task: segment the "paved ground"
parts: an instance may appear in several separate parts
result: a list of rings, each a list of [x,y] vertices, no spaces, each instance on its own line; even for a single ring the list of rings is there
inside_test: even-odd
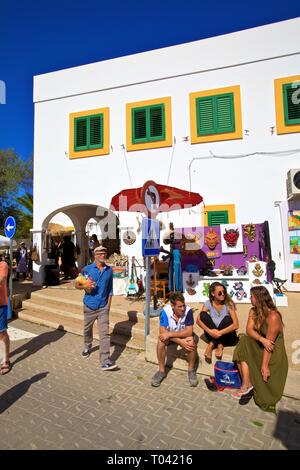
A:
[[[0,377],[0,449],[101,449],[116,450],[165,449],[170,450],[189,449],[300,449],[300,401],[283,398],[278,407],[277,415],[261,412],[252,401],[246,406],[241,406],[228,392],[214,393],[208,391],[201,376],[199,386],[193,389],[188,386],[186,373],[172,369],[160,388],[154,389],[149,384],[156,367],[144,361],[143,354],[126,349],[120,356],[118,350],[111,349],[117,359],[120,369],[114,372],[103,372],[99,370],[97,344],[90,359],[81,359],[82,337],[16,320],[10,325],[15,328],[12,349],[13,370],[8,374]],[[30,338],[19,339],[18,329],[38,335]]]

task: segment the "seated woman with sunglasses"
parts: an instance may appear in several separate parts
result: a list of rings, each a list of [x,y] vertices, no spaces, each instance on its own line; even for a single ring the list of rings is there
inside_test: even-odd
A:
[[[228,294],[224,285],[219,282],[214,282],[210,285],[209,292],[209,300],[204,303],[197,319],[197,323],[204,331],[204,335],[208,342],[208,345],[204,354],[206,362],[211,363],[212,361],[212,352],[215,347],[216,349],[215,355],[218,360],[222,359],[224,346],[232,346],[236,344],[238,340],[236,332],[239,326],[235,304]]]

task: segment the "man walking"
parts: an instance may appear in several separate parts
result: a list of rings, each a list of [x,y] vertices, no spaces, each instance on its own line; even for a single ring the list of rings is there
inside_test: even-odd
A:
[[[166,352],[166,347],[172,342],[177,344],[187,351],[188,355],[188,378],[190,386],[195,387],[198,383],[196,371],[197,351],[197,343],[193,334],[193,326],[194,322],[192,310],[185,303],[184,295],[180,292],[175,292],[170,295],[170,305],[166,305],[162,311],[160,317],[160,325],[157,346],[157,356],[159,365],[159,369],[154,375],[151,382],[151,386],[158,387],[166,376],[165,366]]]
[[[82,352],[82,357],[89,357],[93,340],[93,325],[96,319],[98,323],[100,344],[99,351],[101,368],[103,371],[116,369],[117,365],[110,359],[109,313],[113,292],[113,275],[112,268],[106,265],[106,260],[107,250],[104,246],[99,246],[94,249],[95,262],[83,268],[80,276],[76,279],[75,286],[78,289],[85,289],[85,294],[83,299],[84,307],[84,349]]]
[[[0,341],[3,351],[3,359],[0,365],[0,375],[3,375],[11,371],[11,364],[9,360],[9,354],[10,342],[9,337],[7,331],[8,326],[7,319],[8,304],[7,285],[7,281],[9,269],[7,263],[0,259]]]

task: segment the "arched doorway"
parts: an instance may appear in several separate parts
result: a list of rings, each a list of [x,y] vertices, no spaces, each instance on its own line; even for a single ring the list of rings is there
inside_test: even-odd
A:
[[[72,223],[69,228],[74,228],[71,232],[72,238],[74,243],[78,249],[77,262],[79,270],[89,262],[89,254],[88,239],[89,233],[87,229],[89,220],[93,219],[99,224],[101,235],[101,243],[108,248],[108,257],[115,251],[120,252],[120,248],[119,231],[118,226],[119,222],[117,216],[108,209],[98,205],[88,204],[77,204],[58,208],[46,216],[42,223],[41,230],[33,230],[33,240],[39,252],[39,260],[34,262],[33,271],[33,282],[36,286],[44,284],[45,270],[44,268],[47,263],[49,250],[49,238],[51,242],[51,234],[49,228],[51,221],[58,213],[62,213],[70,219]]]

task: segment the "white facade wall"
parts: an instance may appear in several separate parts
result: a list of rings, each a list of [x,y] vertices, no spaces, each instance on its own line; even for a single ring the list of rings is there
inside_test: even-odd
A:
[[[192,159],[200,156],[204,161],[195,160],[191,167],[191,190],[202,194],[206,205],[236,204],[236,223],[259,223],[269,220],[273,258],[277,265],[276,276],[285,276],[280,215],[273,202],[286,200],[286,176],[288,169],[300,167],[300,153],[288,157],[276,156],[253,156],[237,159],[205,159],[212,154],[228,156],[256,152],[274,152],[300,148],[300,134],[276,135],[274,79],[300,74],[300,18],[275,24],[218,37],[61,71],[36,77],[34,83],[35,117],[34,228],[40,230],[45,219],[49,214],[65,206],[88,204],[108,207],[112,197],[121,190],[130,187],[125,158],[127,160],[133,187],[142,186],[145,181],[150,179],[160,184],[167,184],[189,190],[189,166]],[[183,141],[183,136],[190,136],[189,93],[204,90],[227,87],[239,84],[241,92],[242,128],[249,131],[242,139],[198,144]],[[170,96],[172,101],[172,126],[174,146],[160,149],[126,152],[126,124],[125,107],[126,103],[146,100]],[[109,106],[111,155],[69,160],[69,113]],[[185,212],[163,215],[165,222],[173,221],[175,226],[202,226],[200,210],[196,208],[193,214]],[[120,213],[120,224],[131,226],[135,223],[135,214]],[[136,243],[128,248],[128,255],[141,256]],[[172,165],[168,181],[171,159]]]

